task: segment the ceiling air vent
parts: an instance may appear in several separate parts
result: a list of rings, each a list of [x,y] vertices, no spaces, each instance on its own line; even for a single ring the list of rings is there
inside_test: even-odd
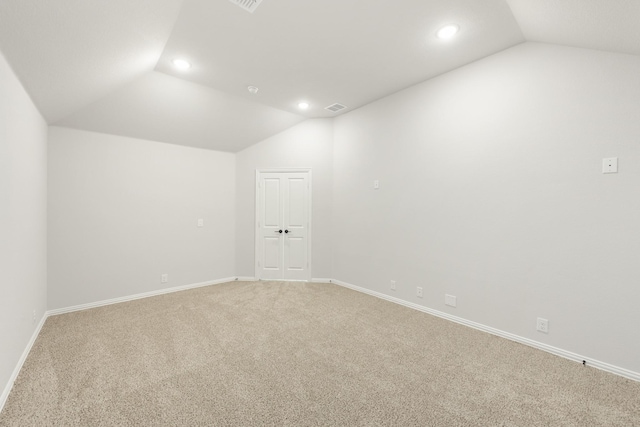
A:
[[[251,13],[253,13],[261,3],[264,0],[229,0],[233,3],[237,5]]]
[[[325,109],[333,112],[338,112],[348,107],[341,104],[337,103],[336,103],[326,107],[325,108]]]

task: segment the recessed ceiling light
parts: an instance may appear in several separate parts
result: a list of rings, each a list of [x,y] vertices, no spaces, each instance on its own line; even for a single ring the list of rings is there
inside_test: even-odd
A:
[[[183,59],[176,59],[172,61],[172,62],[175,67],[181,70],[186,70],[190,68],[191,66],[191,64],[185,60]]]
[[[300,102],[298,105],[299,108],[304,110],[308,109],[310,105],[308,104],[310,103],[304,102]]]
[[[455,35],[459,30],[459,26],[454,24],[450,24],[441,28],[436,34],[436,36],[440,39],[449,39]]]

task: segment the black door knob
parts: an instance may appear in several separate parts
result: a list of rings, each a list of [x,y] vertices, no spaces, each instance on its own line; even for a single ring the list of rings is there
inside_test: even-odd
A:
[[[279,233],[282,234],[283,230],[279,230]]]
[[[289,230],[285,230],[285,233],[289,233]]]

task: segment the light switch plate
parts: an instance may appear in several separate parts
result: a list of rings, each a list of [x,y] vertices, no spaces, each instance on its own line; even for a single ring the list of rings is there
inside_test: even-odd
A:
[[[618,171],[618,158],[616,157],[612,157],[610,158],[604,158],[603,161],[603,166],[602,173],[606,174],[613,173],[617,173]]]

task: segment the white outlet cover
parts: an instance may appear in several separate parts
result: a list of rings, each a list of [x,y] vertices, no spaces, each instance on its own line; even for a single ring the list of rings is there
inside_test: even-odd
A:
[[[606,174],[611,173],[617,173],[618,171],[618,158],[616,157],[613,157],[609,158],[604,158],[603,160],[602,173]]]
[[[544,333],[548,333],[548,320],[546,319],[541,318],[537,318],[537,330]]]
[[[391,283],[390,288],[395,291],[397,289],[396,285],[396,281],[394,280],[392,280]]]
[[[423,288],[421,287],[417,287],[416,293],[417,297],[422,298],[423,296]]]
[[[198,227],[203,227],[204,225],[204,219],[198,219],[197,224]]]
[[[445,294],[445,304],[452,307],[457,307],[457,297],[452,295]]]
[[[374,180],[373,187],[375,189],[379,189],[379,180]]]

